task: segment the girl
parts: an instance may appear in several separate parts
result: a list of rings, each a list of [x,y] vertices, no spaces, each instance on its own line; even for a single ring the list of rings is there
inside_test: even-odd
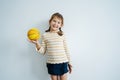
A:
[[[50,21],[49,19],[49,24],[50,26],[48,30],[45,30],[47,31],[43,34],[42,39],[42,44],[40,44],[38,40],[35,41],[31,40],[31,42],[35,44],[38,52],[45,54],[47,50],[47,57],[48,57],[47,61],[47,65],[48,73],[51,75],[51,79],[54,80],[59,80],[57,79],[63,80],[67,80],[67,72],[69,71],[70,74],[72,70],[72,65],[70,63],[70,57],[67,47],[65,37],[62,30],[61,29],[63,25],[64,21],[63,16],[59,13],[54,13],[51,17]]]

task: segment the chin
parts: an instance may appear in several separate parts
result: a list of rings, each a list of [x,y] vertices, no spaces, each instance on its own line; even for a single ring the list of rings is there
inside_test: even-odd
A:
[[[53,31],[58,31],[58,29],[53,29]]]

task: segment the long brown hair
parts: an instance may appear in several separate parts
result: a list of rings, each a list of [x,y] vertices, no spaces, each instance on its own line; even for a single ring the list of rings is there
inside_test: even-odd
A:
[[[61,22],[63,27],[64,22],[64,18],[63,17],[60,13],[54,13],[51,17],[49,21],[49,24],[55,16],[56,17],[57,17],[61,19],[63,21]],[[60,27],[58,33],[57,31],[58,35],[62,36],[63,34],[63,32]],[[44,32],[50,32],[50,26],[49,29]]]

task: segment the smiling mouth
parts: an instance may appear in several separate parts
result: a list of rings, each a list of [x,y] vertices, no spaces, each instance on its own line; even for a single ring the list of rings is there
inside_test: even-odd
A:
[[[57,26],[53,26],[53,28],[59,28]]]

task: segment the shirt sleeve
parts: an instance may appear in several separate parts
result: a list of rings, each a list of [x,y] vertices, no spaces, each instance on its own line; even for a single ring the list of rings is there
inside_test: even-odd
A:
[[[45,54],[46,52],[46,43],[44,35],[42,35],[42,41],[41,46],[39,50],[35,49],[38,50],[36,51],[42,54]]]
[[[63,42],[65,51],[69,62],[67,63],[71,64],[70,55],[67,44],[66,39],[64,34],[63,36]]]

